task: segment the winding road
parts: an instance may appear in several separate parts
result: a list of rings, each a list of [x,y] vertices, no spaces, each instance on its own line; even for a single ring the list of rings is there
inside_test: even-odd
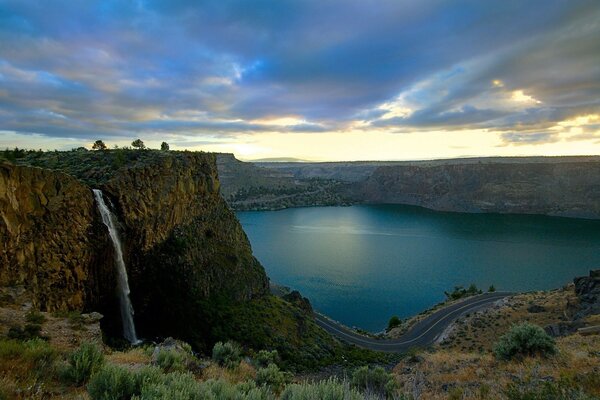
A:
[[[315,320],[318,325],[331,334],[346,342],[375,351],[401,353],[413,347],[424,347],[433,344],[449,325],[460,316],[489,306],[497,301],[514,294],[509,292],[494,292],[474,296],[450,305],[435,312],[413,326],[407,333],[396,339],[377,339],[364,336],[320,314],[315,313]]]

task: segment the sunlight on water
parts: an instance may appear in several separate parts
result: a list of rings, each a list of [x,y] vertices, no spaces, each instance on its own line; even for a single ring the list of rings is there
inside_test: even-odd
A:
[[[559,287],[571,281],[574,276],[587,274],[588,270],[600,267],[600,221],[593,221],[534,216],[440,213],[409,206],[354,206],[350,207],[323,207],[291,209],[274,212],[239,212],[238,216],[251,241],[255,255],[263,264],[273,282],[297,289],[310,299],[315,308],[347,324],[374,331],[383,329],[391,315],[408,316],[419,312],[444,299],[444,290],[451,290],[454,286],[475,283],[484,290],[493,283],[499,290],[535,290]]]

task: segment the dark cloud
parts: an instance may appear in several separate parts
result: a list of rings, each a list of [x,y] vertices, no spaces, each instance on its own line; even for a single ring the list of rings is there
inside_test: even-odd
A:
[[[91,1],[58,1],[8,0],[0,3],[0,129],[65,137],[125,136],[147,132],[223,136],[264,131],[319,132],[344,129],[356,120],[369,121],[368,128],[406,130],[482,128],[503,131],[503,140],[519,143],[552,140],[544,131],[563,119],[599,111],[600,75],[600,8],[595,0],[476,1],[428,1],[385,0],[374,3],[360,0],[308,1],[183,0]],[[407,117],[388,117],[378,106],[400,98],[413,110]],[[306,123],[278,127],[253,121],[293,115]],[[518,89],[540,102],[520,106],[509,102],[510,93]],[[491,86],[492,80],[502,80],[502,87]]]

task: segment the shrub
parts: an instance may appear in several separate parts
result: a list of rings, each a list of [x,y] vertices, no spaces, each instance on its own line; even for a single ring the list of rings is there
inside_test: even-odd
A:
[[[248,381],[235,385],[223,380],[215,380],[211,379],[200,384],[200,391],[202,400],[271,400],[275,400],[275,397],[268,387],[258,387],[254,381]]]
[[[41,325],[45,322],[45,318],[43,314],[37,311],[33,310],[32,310],[27,313],[25,317],[27,322],[31,324]]]
[[[490,285],[488,289],[488,292],[495,292],[496,290],[495,286],[494,285]]]
[[[444,292],[448,300],[456,300],[467,297],[473,296],[482,293],[482,290],[478,289],[475,284],[471,284],[466,290],[463,286],[455,286],[453,292]]]
[[[389,331],[390,330],[401,325],[402,321],[401,320],[398,316],[392,316],[389,321],[388,324],[387,330]]]
[[[260,350],[254,358],[254,365],[259,368],[265,368],[270,364],[274,364],[278,365],[279,359],[279,355],[277,350],[270,351],[264,350]]]
[[[17,326],[10,327],[7,336],[11,339],[24,340],[24,341],[38,338],[42,338],[40,334],[41,332],[41,324],[27,323],[24,328]]]
[[[396,383],[392,375],[388,373],[381,367],[376,367],[371,369],[366,365],[355,370],[352,376],[352,385],[356,388],[365,392],[368,394],[372,394],[384,396],[392,396],[396,389]]]
[[[506,397],[510,400],[591,400],[599,398],[591,391],[587,391],[578,381],[562,377],[558,380],[553,382],[540,382],[536,384],[526,384],[523,382],[511,383],[505,392]],[[599,388],[596,383],[595,389]]]
[[[555,344],[554,339],[547,334],[541,327],[528,323],[524,323],[514,326],[504,335],[500,339],[495,345],[493,350],[496,357],[500,359],[509,360],[515,357],[541,355],[545,356],[555,354],[557,350]]]
[[[136,379],[132,372],[124,368],[116,366],[111,364],[107,364],[91,377],[88,387],[88,392],[92,400],[129,400],[136,392]]]
[[[241,349],[238,343],[230,341],[224,343],[222,342],[218,342],[214,345],[212,355],[212,359],[220,365],[229,368],[234,368],[240,363],[241,359]]]
[[[5,340],[0,340],[0,359],[11,359],[20,358],[25,352],[25,344],[16,340],[11,339],[7,340],[3,339]]]
[[[205,398],[200,391],[200,385],[191,373],[173,372],[163,376],[162,382],[156,381],[152,383],[148,382],[142,385],[139,397],[140,400],[204,400]]]
[[[80,385],[87,381],[93,373],[100,369],[104,362],[104,357],[101,349],[96,344],[88,343],[83,343],[80,347],[71,353],[68,359],[68,365],[63,374],[64,378],[76,385]]]
[[[57,357],[57,353],[55,349],[50,346],[47,342],[41,339],[35,339],[26,342],[24,345],[24,358],[33,363],[33,369],[38,375],[47,374],[54,374],[54,364]]]
[[[256,380],[257,385],[262,386],[267,386],[271,388],[276,392],[280,392],[284,385],[290,381],[291,381],[291,374],[280,370],[275,364],[269,364],[266,368],[262,368],[257,371]]]
[[[333,378],[329,379],[320,381],[316,383],[310,383],[292,384],[287,386],[281,395],[280,400],[312,400],[316,399],[339,400],[361,400],[365,398],[357,390],[353,389],[345,382],[340,382]]]
[[[183,371],[186,369],[187,363],[187,356],[178,350],[174,349],[161,348],[158,352],[156,359],[157,365],[166,372]]]

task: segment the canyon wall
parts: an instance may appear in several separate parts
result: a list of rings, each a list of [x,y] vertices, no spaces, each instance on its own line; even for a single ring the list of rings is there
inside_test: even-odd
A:
[[[147,337],[172,335],[200,343],[215,316],[210,304],[217,302],[243,302],[268,293],[268,279],[261,264],[253,257],[248,240],[239,223],[220,195],[215,155],[206,153],[114,150],[103,152],[62,152],[37,154],[31,159],[18,161],[20,165],[2,164],[0,171],[0,285],[22,284],[32,291],[37,307],[44,310],[73,310],[94,309],[106,315],[104,327],[115,334],[120,329],[115,292],[116,287],[111,244],[93,199],[91,188],[100,188],[119,221],[136,321],[141,335]],[[31,164],[48,168],[31,168]]]
[[[97,215],[91,191],[83,184],[67,174],[26,166],[14,166],[6,163],[0,165],[0,286],[24,285],[31,291],[35,307],[46,311],[83,309],[86,304],[97,304],[102,302],[97,277],[103,274],[110,280],[113,271],[102,261],[109,250],[107,239]]]
[[[498,162],[485,160],[481,162],[457,163],[434,162],[412,165],[383,166],[376,169],[367,180],[354,187],[354,196],[356,200],[368,203],[386,203],[415,205],[442,211],[541,214],[559,216],[587,218],[600,218],[600,162],[596,159],[585,161],[567,161],[555,162],[551,159],[529,163],[525,160],[520,162]]]

